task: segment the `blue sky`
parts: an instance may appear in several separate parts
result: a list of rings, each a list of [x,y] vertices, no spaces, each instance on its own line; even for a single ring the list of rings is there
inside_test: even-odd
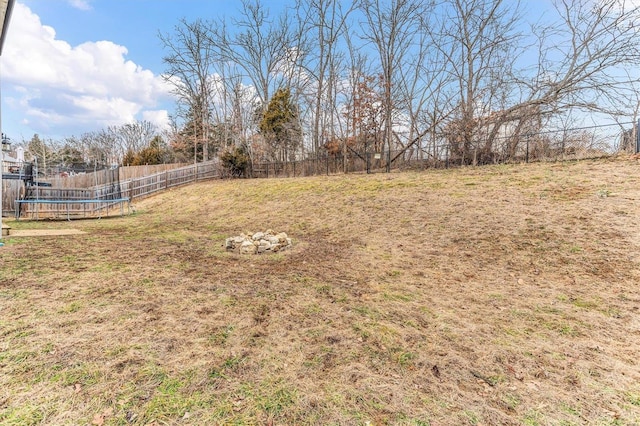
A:
[[[28,140],[36,133],[46,138],[58,139],[137,119],[145,119],[162,125],[175,105],[159,75],[163,72],[162,53],[157,31],[171,33],[180,18],[191,20],[198,18],[211,19],[233,14],[240,2],[220,0],[16,0],[1,62],[2,107],[2,131],[15,141]],[[271,1],[269,7],[280,7],[285,1]]]
[[[163,53],[157,32],[171,33],[181,17],[191,21],[197,18],[212,19],[232,17],[240,6],[240,1],[220,0],[16,0],[0,65],[2,131],[16,142],[29,139],[36,133],[45,138],[58,139],[136,120],[148,120],[161,127],[166,126],[175,104],[169,93],[169,88],[160,76],[164,70]],[[544,16],[543,12],[549,5],[550,0],[525,0],[523,10],[534,18]],[[262,0],[273,11],[281,10],[283,6],[295,4],[293,0]],[[639,0],[627,1],[635,4]]]

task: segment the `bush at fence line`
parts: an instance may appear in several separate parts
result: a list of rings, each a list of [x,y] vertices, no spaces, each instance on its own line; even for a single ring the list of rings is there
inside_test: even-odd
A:
[[[250,160],[244,147],[237,147],[225,151],[220,157],[225,174],[234,177],[240,177],[245,176]]]

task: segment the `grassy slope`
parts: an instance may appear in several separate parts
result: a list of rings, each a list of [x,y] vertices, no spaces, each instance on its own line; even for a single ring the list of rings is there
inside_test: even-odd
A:
[[[0,424],[255,424],[408,424],[419,425],[498,424],[636,424],[640,422],[640,317],[640,163],[624,160],[384,174],[293,179],[206,182],[165,193],[139,203],[134,216],[96,221],[10,223],[16,228],[80,228],[86,235],[43,238],[9,238],[0,252]],[[294,240],[294,249],[276,255],[244,257],[223,251],[225,237],[269,228],[287,232]]]

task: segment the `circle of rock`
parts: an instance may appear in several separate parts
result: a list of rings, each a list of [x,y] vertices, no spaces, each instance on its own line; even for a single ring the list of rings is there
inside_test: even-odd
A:
[[[225,247],[227,251],[231,251],[242,254],[254,254],[273,253],[290,248],[292,244],[292,240],[284,232],[276,233],[270,229],[264,232],[249,233],[227,238],[225,241]]]

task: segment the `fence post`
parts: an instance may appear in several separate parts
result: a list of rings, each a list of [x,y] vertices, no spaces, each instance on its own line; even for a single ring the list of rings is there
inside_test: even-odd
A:
[[[526,163],[529,163],[529,135],[527,135],[526,138]]]
[[[447,169],[449,168],[449,144],[447,144],[447,150],[445,151],[444,160],[444,168]]]
[[[636,126],[636,148],[635,152],[636,154],[640,153],[640,118]]]

